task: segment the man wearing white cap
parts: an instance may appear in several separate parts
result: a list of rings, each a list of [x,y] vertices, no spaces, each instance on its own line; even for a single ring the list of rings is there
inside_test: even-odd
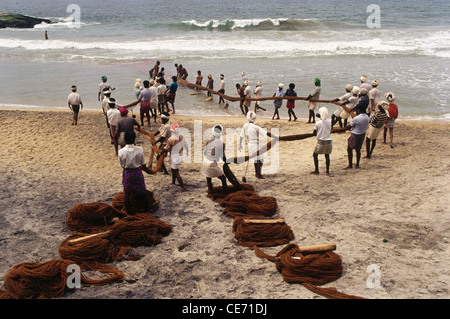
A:
[[[386,123],[383,136],[384,136],[384,144],[386,144],[387,129],[388,131],[389,129],[390,139],[390,147],[394,149],[393,142],[393,132],[395,120],[397,119],[399,113],[398,112],[398,106],[393,102],[397,99],[396,98],[395,94],[393,92],[389,92],[385,94],[385,99],[389,102],[389,106],[387,112],[387,118],[388,116]]]
[[[355,108],[357,116],[353,118],[353,120],[347,126],[348,129],[352,129],[350,137],[348,139],[348,144],[347,148],[348,160],[349,164],[345,169],[349,169],[353,168],[353,162],[352,164],[353,156],[353,149],[356,153],[356,163],[355,168],[359,168],[359,166],[361,155],[361,148],[363,144],[369,123],[369,118],[367,114],[360,108]]]
[[[377,80],[373,80],[372,83],[372,87],[370,91],[369,89],[368,95],[370,103],[369,104],[369,109],[367,113],[370,115],[372,113],[378,111],[376,108],[378,103],[380,100],[381,93],[380,92],[378,88],[377,88],[379,83]]]
[[[244,91],[245,99],[243,104],[245,109],[247,110],[250,108],[251,104],[251,101],[247,99],[250,98],[251,98],[252,93],[252,89],[248,81],[245,81],[244,84],[245,88]]]
[[[183,151],[185,151],[187,156],[189,156],[189,147],[187,143],[185,138],[180,133],[180,127],[178,123],[171,123],[171,129],[172,133],[170,138],[169,138],[165,147],[165,150],[169,152],[169,163],[171,167],[172,175],[172,184],[176,185],[175,184],[175,180],[178,180],[183,192],[186,191],[183,180],[179,172],[179,168],[183,160]]]
[[[164,112],[161,114],[161,118],[162,124],[158,130],[158,131],[154,133],[155,138],[155,142],[152,144],[154,145],[158,143],[160,143],[159,149],[163,150],[167,143],[167,141],[170,137],[172,133],[171,129],[171,125],[169,121],[170,119],[170,115],[168,112]],[[163,172],[164,170],[164,174],[168,174],[168,172],[163,162],[162,167]],[[157,155],[157,160],[158,160],[161,155]]]
[[[257,85],[254,92],[256,98],[261,98],[263,90],[262,83],[259,81],[257,84]],[[257,109],[262,109],[264,111],[266,110],[259,105],[259,101],[255,101],[255,113]]]
[[[372,87],[368,82],[367,84],[368,77],[366,75],[362,75],[360,79],[361,84],[360,85],[360,89],[364,89],[363,88],[367,89],[367,91],[369,91],[373,88]]]
[[[332,151],[332,145],[331,130],[332,126],[331,119],[328,119],[328,111],[326,107],[321,107],[318,111],[317,117],[321,119],[315,123],[313,134],[317,137],[317,143],[315,148],[313,154],[315,169],[311,174],[319,174],[318,155],[320,154],[324,154],[326,161],[326,174],[329,175],[330,159],[330,155]]]
[[[344,119],[344,123],[343,125],[341,115],[344,110],[340,104],[332,115],[331,118],[332,124],[332,128],[338,121],[341,128],[346,126],[347,124],[347,118]],[[353,93],[352,94],[353,85],[351,84],[347,84],[345,90],[346,88],[346,94],[345,94],[340,97],[333,100],[334,102],[338,102],[342,104],[347,104],[350,98],[352,97]]]
[[[226,163],[225,150],[225,143],[220,139],[223,132],[223,128],[220,124],[213,126],[212,133],[213,137],[206,144],[203,161],[202,168],[202,175],[206,177],[208,189],[214,201],[212,181],[212,178],[218,178],[221,180],[223,189],[227,188],[226,178],[224,174],[220,168],[219,169],[218,163],[221,159]]]
[[[256,155],[260,147],[261,147],[260,138],[262,136],[266,137],[268,132],[264,129],[254,124],[257,114],[250,110],[247,114],[248,123],[244,124],[240,134],[239,151],[242,151],[242,143],[244,138],[247,137],[248,139],[248,148],[249,156],[257,155],[252,158],[254,158],[255,176],[259,179],[263,178],[262,174],[263,158],[263,154]]]
[[[217,91],[222,94],[225,94],[225,83],[224,76],[222,73],[220,76],[219,90]],[[223,97],[219,95],[219,100],[218,104],[222,104],[220,103],[223,102],[225,103],[225,101]]]
[[[77,92],[77,88],[74,84],[71,88],[71,92],[68,96],[68,100],[67,98],[69,108],[73,111],[72,125],[77,125],[78,118],[78,114],[80,110],[80,108],[82,109],[83,108],[83,104],[80,96]]]
[[[115,148],[115,153],[117,157],[118,153],[118,143],[117,139],[114,139],[115,133],[117,126],[118,123],[121,118],[121,116],[120,112],[118,108],[116,108],[116,102],[114,98],[110,98],[109,101],[109,109],[107,112],[108,121],[110,126],[111,145],[112,144],[113,144]]]
[[[108,129],[110,129],[110,125],[108,119],[107,112],[109,109],[109,100],[111,96],[111,89],[109,88],[104,88],[104,90],[102,92],[103,96],[102,101],[102,110],[105,116],[106,121],[106,125]]]
[[[376,140],[380,132],[383,130],[387,117],[386,111],[389,107],[389,103],[383,100],[378,102],[377,106],[377,110],[375,111],[370,119],[368,128],[366,134],[366,158],[370,159],[374,149],[376,145]],[[372,141],[372,146],[371,144]]]
[[[275,105],[274,113],[272,119],[273,121],[275,117],[275,115],[277,116],[277,120],[280,119],[279,114],[279,109],[282,105],[283,101],[282,99],[274,99],[274,107]],[[280,82],[276,91],[273,96],[274,97],[283,97],[285,94],[284,89],[283,91],[284,85],[281,83]]]
[[[366,113],[367,115],[367,111],[370,103],[369,98],[367,95],[368,94],[368,90],[364,88],[360,88],[359,93],[359,97],[360,99],[358,103],[358,104],[352,109],[356,111],[357,109],[361,110],[362,113]]]

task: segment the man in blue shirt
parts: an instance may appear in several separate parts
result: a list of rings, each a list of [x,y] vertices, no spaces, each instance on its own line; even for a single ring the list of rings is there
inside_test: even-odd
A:
[[[362,113],[367,113],[367,110],[369,106],[370,101],[368,96],[368,92],[365,88],[361,88],[363,89],[360,89],[360,100],[358,103],[352,110],[356,111],[358,108],[361,112]]]
[[[357,116],[353,118],[353,119],[347,127],[348,129],[352,128],[351,134],[348,140],[348,147],[347,149],[349,165],[345,169],[349,169],[353,168],[352,162],[353,158],[353,149],[356,153],[356,163],[355,168],[359,168],[359,166],[361,155],[361,150],[365,137],[366,131],[368,127],[369,123],[369,116],[361,108],[357,108],[356,111]]]
[[[174,105],[176,93],[178,88],[178,84],[177,82],[178,78],[176,76],[172,76],[172,80],[173,82],[168,88],[166,91],[167,99],[168,102],[171,103],[172,107],[172,112],[174,115],[175,111],[175,107]]]

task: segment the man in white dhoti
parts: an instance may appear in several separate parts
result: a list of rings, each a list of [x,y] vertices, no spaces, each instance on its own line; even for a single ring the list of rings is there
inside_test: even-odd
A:
[[[167,141],[167,145],[166,143],[165,149],[170,152],[169,159],[169,163],[171,168],[172,174],[172,184],[176,185],[175,184],[175,180],[178,180],[183,192],[186,191],[183,180],[179,172],[179,167],[183,161],[183,152],[185,149],[187,157],[189,154],[189,147],[185,139],[180,133],[180,126],[176,123],[172,123],[171,126],[172,133],[171,137]]]
[[[221,180],[223,189],[227,188],[226,178],[223,172],[218,165],[221,158],[226,163],[225,150],[225,145],[221,138],[223,131],[223,127],[220,125],[215,125],[212,130],[213,138],[208,141],[205,148],[203,161],[202,168],[202,175],[206,177],[208,189],[214,201],[212,181],[212,178],[218,178]]]
[[[263,154],[257,154],[258,150],[263,146],[260,142],[260,136],[266,137],[268,132],[264,129],[254,124],[256,119],[256,115],[253,111],[249,111],[247,114],[248,123],[244,124],[244,125],[241,131],[239,145],[239,151],[242,151],[242,142],[246,136],[248,140],[248,148],[249,156],[253,158],[254,162],[255,172],[255,176],[259,179],[263,178],[262,174],[263,158],[264,158]]]

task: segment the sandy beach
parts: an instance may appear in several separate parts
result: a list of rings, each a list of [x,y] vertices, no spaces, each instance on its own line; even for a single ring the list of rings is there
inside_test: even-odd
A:
[[[344,170],[347,165],[347,140],[349,132],[333,134],[330,175],[325,175],[325,158],[319,155],[320,175],[310,175],[314,168],[312,154],[316,142],[315,138],[293,141],[281,141],[277,144],[279,153],[277,170],[268,164],[263,167],[264,180],[255,179],[252,164],[245,174],[246,164],[229,164],[239,181],[244,175],[260,196],[275,196],[279,207],[277,215],[285,219],[295,235],[293,242],[301,246],[335,243],[343,262],[344,272],[341,278],[327,285],[345,293],[372,299],[449,299],[449,214],[450,131],[448,123],[398,121],[394,130],[395,149],[383,144],[381,135],[371,159],[362,159],[360,169]],[[1,212],[0,217],[0,288],[4,288],[2,279],[14,265],[25,262],[42,262],[59,258],[57,246],[71,234],[65,227],[65,215],[75,204],[95,202],[109,203],[115,194],[122,191],[122,171],[110,141],[103,114],[96,111],[81,111],[78,126],[71,125],[71,113],[67,111],[32,111],[5,109],[0,111],[0,133],[3,139],[0,161]],[[194,147],[192,143],[191,162],[182,164],[180,171],[188,192],[180,192],[180,187],[171,183],[171,177],[162,173],[151,175],[145,174],[146,185],[160,203],[157,217],[173,226],[173,232],[156,246],[136,248],[142,256],[138,261],[119,261],[112,265],[127,274],[128,280],[103,286],[79,288],[66,294],[63,299],[303,299],[323,298],[302,286],[285,282],[273,263],[257,257],[253,249],[237,245],[232,229],[233,219],[223,214],[223,207],[207,197],[206,181],[200,172],[202,165],[194,160]],[[243,117],[198,117],[171,115],[171,122],[177,122],[194,136],[194,120],[201,121],[203,131],[219,123],[225,128],[240,128],[247,120]],[[304,118],[297,121],[258,119],[256,124],[269,130],[278,128],[280,136],[313,132]],[[380,287],[371,287],[367,281],[372,272],[371,265],[379,266]],[[150,142],[138,133],[137,143],[149,154]],[[267,254],[276,255],[284,246],[261,248]],[[158,117],[157,123],[142,128],[154,133],[161,123]],[[220,186],[217,178],[213,185]]]

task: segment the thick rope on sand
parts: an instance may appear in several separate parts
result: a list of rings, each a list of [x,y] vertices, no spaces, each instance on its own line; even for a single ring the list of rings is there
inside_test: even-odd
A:
[[[273,222],[269,219],[264,222],[264,218],[261,222],[256,222],[256,220],[241,218],[235,218],[233,225],[233,230],[238,244],[242,246],[250,247],[254,246],[267,247],[290,243],[289,242],[295,238],[292,230],[285,222],[278,219]]]
[[[87,203],[77,204],[66,213],[66,226],[68,230],[80,232],[91,233],[100,232],[112,224],[112,220],[117,217],[118,218],[126,216],[124,213],[108,204],[99,202],[92,203]]]
[[[269,217],[274,215],[277,211],[278,205],[275,197],[265,196],[260,196],[254,191],[241,190],[230,194],[225,197],[222,202],[222,206],[225,206],[224,213],[229,216],[234,218],[239,217]]]
[[[343,272],[342,261],[341,257],[337,254],[331,251],[327,251],[315,253],[302,253],[297,244],[290,244],[285,247],[275,256],[271,256],[264,253],[254,245],[255,253],[258,257],[267,259],[276,263],[276,269],[281,273],[284,280],[289,283],[299,283],[314,292],[328,298],[335,299],[364,299],[357,296],[344,294],[338,291],[334,288],[323,288],[318,286],[327,284],[340,278]]]
[[[162,221],[150,214],[139,213],[135,215],[124,217],[111,227],[111,233],[107,236],[108,240],[117,245],[128,245],[133,247],[144,246],[150,246],[158,244],[161,242],[163,237],[168,236],[172,231],[172,225]]]
[[[67,271],[69,266],[75,263],[69,260],[53,260],[43,263],[22,263],[14,266],[6,275],[4,279],[4,283],[7,290],[1,293],[5,298],[16,299],[38,299],[55,298],[63,296],[67,291],[71,290],[67,284],[67,279],[72,274]],[[102,285],[124,280],[124,274],[116,269],[108,266],[98,267],[94,264],[83,264],[82,270],[100,270],[109,275],[107,278],[97,279],[91,279],[81,272],[80,277],[81,285],[85,286]]]
[[[213,195],[216,201],[222,206],[224,206],[223,202],[226,197],[230,194],[234,193],[241,190],[253,191],[255,190],[253,186],[249,184],[240,184],[240,185],[239,189],[233,186],[228,186],[227,189],[223,189],[222,186],[219,186],[213,187],[212,193],[208,188],[207,192],[207,196],[210,197]]]
[[[96,261],[100,263],[109,263],[114,261],[127,260],[137,260],[140,256],[133,252],[131,246],[122,246],[114,244],[107,238],[100,236],[91,237],[85,240],[75,241],[73,240],[85,237],[90,234],[79,233],[70,236],[63,241],[58,248],[61,258],[71,260],[77,263],[80,263],[92,261]]]

